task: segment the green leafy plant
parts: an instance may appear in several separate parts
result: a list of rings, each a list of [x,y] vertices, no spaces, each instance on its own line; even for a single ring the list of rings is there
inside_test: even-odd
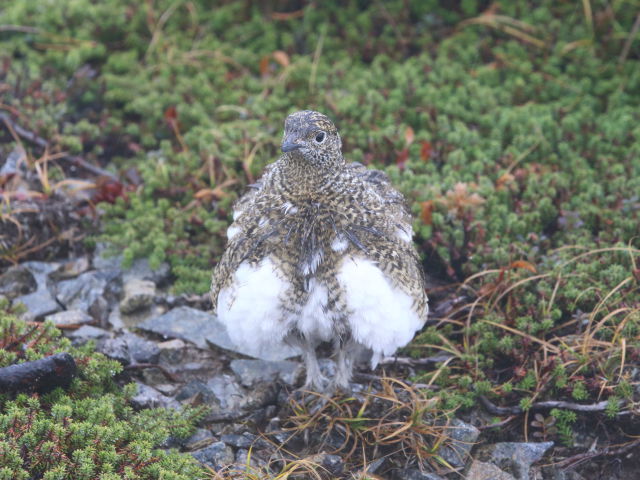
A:
[[[223,250],[233,202],[277,155],[283,119],[294,109],[312,108],[327,112],[339,126],[347,159],[384,170],[405,196],[414,215],[415,238],[427,276],[447,286],[430,290],[439,323],[423,330],[408,350],[412,359],[444,353],[451,357],[436,368],[417,372],[414,378],[438,388],[441,408],[473,408],[480,394],[503,406],[528,409],[537,402],[609,403],[600,413],[613,418],[640,399],[634,386],[634,367],[640,360],[640,200],[640,46],[634,28],[637,2],[534,2],[523,0],[499,3],[418,1],[297,3],[287,12],[279,2],[222,1],[213,9],[205,0],[143,2],[78,0],[53,3],[43,10],[27,2],[13,2],[2,10],[4,28],[0,34],[0,86],[0,105],[15,133],[0,124],[2,153],[25,148],[25,169],[41,179],[28,186],[42,195],[73,172],[71,153],[107,171],[116,179],[98,182],[86,209],[73,214],[94,216],[98,231],[89,242],[106,241],[129,262],[138,257],[170,264],[176,292],[203,293],[209,289],[210,272]],[[22,231],[17,203],[27,175],[21,172],[1,180],[0,231]],[[3,250],[7,241],[0,233],[0,262],[33,257],[36,243]],[[556,421],[560,434],[569,440],[574,423]],[[34,135],[48,143],[46,156]],[[16,126],[34,134],[18,135]]]
[[[171,479],[175,480],[205,478],[203,470],[190,456],[160,449],[160,445],[171,435],[175,437],[186,437],[192,432],[194,423],[203,416],[203,409],[186,409],[181,412],[161,409],[136,412],[129,406],[129,398],[136,393],[136,384],[130,384],[121,389],[113,382],[113,376],[121,370],[120,364],[92,351],[90,346],[73,349],[51,322],[33,327],[8,314],[6,304],[0,304],[0,367],[18,362],[37,359],[54,352],[67,351],[74,357],[80,371],[68,390],[57,389],[47,394],[19,394],[13,398],[5,393],[0,395],[0,470],[0,479],[19,479],[39,478],[54,480],[67,478],[113,480],[122,478],[135,479]]]
[[[572,447],[574,439],[573,425],[577,419],[576,413],[572,411],[556,409],[551,409],[550,415],[555,419],[557,427],[557,432],[562,443],[563,444],[568,447]]]

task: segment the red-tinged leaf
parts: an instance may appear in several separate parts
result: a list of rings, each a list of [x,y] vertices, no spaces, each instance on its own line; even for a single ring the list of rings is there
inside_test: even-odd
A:
[[[432,225],[432,217],[434,206],[433,201],[426,201],[421,203],[421,215],[420,215],[422,222],[426,225]]]
[[[496,184],[496,188],[497,190],[501,190],[505,188],[505,186],[509,185],[515,181],[515,176],[508,172],[506,172],[497,179]]]
[[[274,60],[283,67],[285,67],[289,66],[290,62],[290,61],[289,57],[287,53],[281,50],[276,50],[272,55]]]
[[[194,225],[201,226],[205,223],[204,222],[199,215],[195,214],[191,214],[189,218],[189,222]]]
[[[171,106],[166,109],[164,113],[164,117],[167,122],[172,123],[176,122],[178,117],[177,110],[175,106]]]
[[[513,268],[514,269],[519,268],[528,270],[532,272],[533,273],[537,273],[537,271],[534,265],[529,262],[522,260],[512,262],[509,266],[509,268]]]
[[[263,77],[267,75],[269,67],[269,63],[270,59],[269,56],[265,56],[260,60],[259,69],[260,73]]]
[[[113,203],[120,197],[127,199],[127,196],[125,186],[120,182],[104,177],[100,177],[96,183],[96,191],[92,199],[94,203],[104,202]]]
[[[408,148],[404,148],[403,150],[399,152],[396,158],[396,163],[400,170],[403,171],[406,165],[409,156],[409,152]]]
[[[132,141],[133,142],[129,142],[127,145],[129,149],[130,150],[135,153],[139,153],[144,150],[143,149],[140,144],[137,143]]]
[[[422,141],[421,146],[420,157],[423,162],[427,162],[430,158],[432,153],[432,147],[430,142],[426,141]]]
[[[240,76],[237,71],[227,71],[224,76],[224,78],[226,82],[230,82],[234,80]]]
[[[518,378],[522,378],[526,376],[527,372],[526,368],[525,368],[521,366],[518,366],[514,368],[514,376]]]
[[[414,129],[410,126],[408,126],[405,131],[405,141],[407,146],[409,146],[413,143],[415,136]]]

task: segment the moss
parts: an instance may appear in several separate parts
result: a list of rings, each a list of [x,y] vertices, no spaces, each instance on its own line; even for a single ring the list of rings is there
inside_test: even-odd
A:
[[[207,292],[210,273],[223,250],[233,202],[277,155],[284,117],[293,110],[310,107],[329,113],[340,129],[347,158],[385,170],[406,197],[415,217],[416,240],[427,275],[448,283],[461,284],[461,298],[470,298],[464,313],[423,331],[410,350],[412,356],[430,355],[441,349],[455,355],[436,380],[448,406],[471,405],[475,397],[469,386],[483,381],[505,392],[504,402],[514,404],[528,398],[594,402],[609,396],[621,376],[631,376],[629,359],[639,357],[638,273],[640,242],[640,42],[632,41],[625,59],[620,57],[637,15],[627,2],[593,3],[593,22],[586,18],[580,2],[526,1],[501,2],[498,13],[530,27],[505,29],[505,24],[475,21],[487,3],[467,0],[454,6],[436,1],[343,2],[298,3],[303,15],[282,18],[280,3],[225,1],[213,9],[203,0],[182,4],[161,0],[149,4],[118,0],[100,1],[53,2],[46,10],[18,1],[2,10],[5,25],[30,25],[38,31],[0,31],[1,82],[15,87],[0,93],[2,104],[17,110],[24,126],[50,140],[53,153],[69,149],[112,170],[128,183],[111,203],[99,204],[101,239],[124,251],[125,261],[147,256],[152,264],[170,262],[177,292]],[[3,137],[3,148],[10,152],[16,143]],[[410,126],[414,133],[411,143],[405,134]]]
[[[193,431],[193,424],[203,414],[200,410],[186,409],[181,412],[159,409],[136,412],[129,406],[128,400],[136,392],[136,384],[131,384],[122,389],[115,384],[113,378],[122,369],[120,364],[92,351],[90,346],[74,349],[50,322],[34,329],[7,312],[6,304],[0,307],[0,366],[36,359],[53,352],[69,351],[76,361],[80,371],[67,392],[59,388],[47,394],[19,394],[13,398],[6,394],[0,395],[0,430],[5,433],[0,442],[0,479],[25,479],[29,478],[62,479],[71,476],[76,479],[112,478],[185,480],[205,477],[201,467],[189,456],[158,448],[169,436],[186,437]],[[19,337],[28,342],[26,349],[11,347]]]

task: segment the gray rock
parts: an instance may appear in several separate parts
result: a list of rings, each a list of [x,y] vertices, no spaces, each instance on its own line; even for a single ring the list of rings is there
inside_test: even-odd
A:
[[[250,402],[243,406],[244,410],[249,412],[247,416],[243,418],[247,425],[261,425],[265,423],[269,418],[268,414],[268,410],[272,405],[265,407],[257,406],[259,407],[253,407]],[[250,401],[255,401],[256,399],[254,398]]]
[[[141,377],[141,381],[146,384],[151,386],[162,393],[166,395],[168,394],[157,387],[163,384],[167,381],[167,377],[165,373],[160,368],[152,367],[144,368],[140,369]]]
[[[122,319],[119,308],[116,304],[109,314],[107,319],[107,323],[111,328],[112,330],[116,331],[120,331],[125,329],[126,327]]]
[[[26,158],[26,154],[23,148],[17,147],[10,152],[0,170],[0,178],[15,175],[21,171],[26,172],[27,168],[27,163],[22,159]]]
[[[68,309],[75,309],[87,312],[100,322],[106,321],[108,312],[108,299],[115,299],[118,295],[120,288],[120,280],[119,272],[115,270],[106,270],[102,271],[92,271],[84,273],[76,278],[59,282],[57,285],[57,300]]]
[[[495,465],[491,463],[486,463],[474,459],[465,478],[468,480],[515,480],[513,476],[503,471]]]
[[[173,309],[162,315],[148,319],[137,326],[142,329],[162,335],[166,338],[179,338],[193,343],[200,348],[206,348],[210,345],[216,348],[243,353],[230,339],[225,326],[217,320],[215,316],[209,313],[189,307],[183,306]],[[300,354],[297,350],[290,347],[279,347],[275,345],[272,350],[263,352],[265,360],[282,360]]]
[[[170,273],[170,267],[165,261],[156,270],[152,270],[147,259],[138,259],[134,261],[130,268],[126,269],[122,267],[123,256],[120,254],[115,254],[115,250],[108,245],[103,243],[98,243],[94,252],[93,261],[94,268],[98,270],[123,270],[123,277],[125,281],[132,278],[151,280],[157,285],[164,283],[169,279]]]
[[[84,325],[76,330],[72,330],[66,334],[72,341],[73,345],[81,345],[91,340],[101,340],[106,339],[111,337],[111,333],[104,329],[89,325]]]
[[[131,363],[131,359],[126,341],[123,337],[119,337],[115,338],[110,338],[105,341],[101,342],[97,345],[96,350],[110,358],[118,361],[124,365],[128,365]]]
[[[119,361],[125,365],[132,363],[156,363],[160,352],[156,343],[127,331],[122,335],[118,337],[108,339],[97,346],[97,350],[109,357]]]
[[[83,256],[78,258],[68,261],[62,264],[60,268],[51,274],[51,279],[55,281],[59,281],[67,279],[74,278],[83,273],[87,271],[90,267],[90,263],[88,257]]]
[[[95,270],[121,270],[123,257],[122,254],[118,254],[116,248],[104,243],[98,243],[93,254],[92,263]]]
[[[185,359],[187,356],[187,344],[183,341],[179,339],[175,339],[163,342],[162,342],[157,345],[160,350],[159,360],[164,364],[175,365],[179,365],[181,369],[185,369]],[[200,366],[197,368],[201,368],[201,364]]]
[[[583,476],[576,472],[571,470],[561,470],[560,468],[552,466],[541,467],[542,472],[534,472],[534,475],[539,475],[532,478],[542,478],[545,480],[587,480]],[[624,473],[618,478],[625,478]],[[531,470],[535,470],[535,468]]]
[[[505,442],[488,445],[482,449],[484,455],[489,455],[492,462],[503,470],[511,472],[517,480],[528,480],[530,467],[535,462],[541,459],[549,448],[553,447],[554,442],[548,442],[535,443],[513,442]]]
[[[218,401],[217,397],[211,388],[206,384],[200,381],[194,380],[181,387],[175,397],[179,401],[185,401],[197,396],[199,397],[201,402],[205,404],[213,404]]]
[[[331,454],[322,454],[322,458],[320,463],[330,474],[334,476],[338,476],[342,474],[344,470],[344,463],[342,459],[339,455]]]
[[[101,296],[96,298],[94,302],[89,306],[88,313],[94,318],[101,323],[104,327],[108,319],[109,311],[109,305],[107,301],[104,297]]]
[[[66,310],[45,316],[45,320],[52,321],[57,327],[63,327],[73,325],[85,325],[94,322],[93,318],[82,311],[78,310]]]
[[[184,445],[186,449],[191,451],[200,449],[206,447],[214,442],[214,437],[210,430],[202,428],[197,428],[193,435],[184,441]]]
[[[451,441],[438,449],[438,454],[451,465],[455,467],[463,467],[469,459],[469,453],[481,432],[477,428],[458,419],[453,419],[450,424],[449,428],[446,432]]]
[[[270,433],[274,432],[282,430],[281,429],[281,421],[279,417],[275,416],[269,420],[269,421],[266,427],[265,428],[265,433]]]
[[[157,305],[152,304],[150,308],[139,309],[130,313],[126,314],[123,312],[121,312],[121,319],[124,324],[126,328],[137,328],[142,323],[152,318],[154,318],[162,314],[167,310]],[[118,310],[120,309],[120,305],[118,303]]]
[[[156,292],[156,286],[152,281],[135,278],[131,278],[124,283],[124,297],[120,303],[120,310],[122,313],[129,314],[139,310],[145,309],[151,306]]]
[[[160,351],[156,343],[129,332],[127,332],[124,336],[128,346],[129,352],[133,360],[137,363],[155,363],[157,362]]]
[[[48,286],[48,278],[51,273],[58,269],[60,265],[57,263],[35,262],[21,263],[21,267],[29,270],[36,282],[37,286],[36,291],[29,294],[20,296],[15,298],[15,302],[19,302],[25,305],[27,313],[22,317],[29,320],[40,319],[46,315],[60,311],[61,307],[50,292]]]
[[[281,421],[279,417],[273,417],[269,420],[264,432],[267,434],[268,438],[273,438],[278,444],[283,445],[287,443],[291,436],[291,433],[282,430]]]
[[[38,285],[34,276],[27,268],[20,266],[9,269],[0,276],[0,294],[10,299],[20,296],[27,295],[37,290]]]
[[[33,274],[37,281],[39,286],[43,284],[47,277],[56,271],[60,268],[60,263],[56,262],[51,262],[29,261],[21,264],[21,266],[28,269]],[[40,275],[44,275],[44,277],[37,278]]]
[[[386,459],[384,456],[373,461],[367,465],[365,469],[366,473],[374,473],[385,463]]]
[[[137,393],[131,398],[130,402],[133,407],[137,409],[156,408],[160,407],[163,408],[167,408],[180,409],[180,404],[173,399],[162,394],[151,387],[137,382],[138,389]]]
[[[232,376],[223,374],[212,378],[207,383],[208,387],[213,393],[223,409],[228,410],[236,410],[246,405],[248,399],[244,391]]]
[[[225,434],[221,436],[220,440],[226,444],[231,446],[235,448],[241,448],[245,449],[254,448],[265,448],[269,447],[269,443],[255,435],[248,432],[245,432],[241,434]]]
[[[299,366],[298,362],[286,361],[270,361],[254,359],[237,359],[231,361],[230,366],[231,370],[238,376],[242,385],[250,387],[259,382],[271,382],[279,379],[290,385],[295,384],[296,372]]]
[[[235,455],[235,464],[244,468],[249,467],[253,467],[255,468],[265,464],[265,462],[257,458],[255,452],[249,453],[249,450],[245,449],[238,449]]]
[[[392,477],[393,479],[402,480],[445,480],[444,478],[436,474],[427,472],[423,472],[418,469],[406,469],[395,472]]]
[[[185,348],[186,344],[185,342],[179,339],[174,339],[170,340],[158,343],[158,347],[162,350],[179,350]]]
[[[191,453],[192,456],[201,463],[212,468],[217,471],[218,471],[227,466],[233,464],[234,460],[233,452],[231,448],[222,442],[215,442],[201,449]]]
[[[157,285],[161,285],[167,282],[170,277],[170,268],[169,264],[165,262],[161,263],[157,269],[153,269],[150,267],[148,259],[143,258],[135,260],[129,269],[125,269],[123,274],[125,281],[132,279],[148,280]]]
[[[168,338],[178,338],[193,343],[201,348],[207,348],[207,342],[204,337],[216,337],[214,343],[218,346],[224,349],[233,349],[233,345],[226,332],[223,325],[218,322],[215,316],[197,309],[182,306],[175,308],[164,314],[147,320],[138,325],[138,328],[156,333]]]
[[[32,320],[39,319],[47,315],[60,311],[61,307],[47,289],[38,289],[37,291],[27,295],[17,297],[14,301],[25,305],[27,312],[23,316],[24,319]]]
[[[160,391],[163,395],[171,396],[175,394],[177,389],[178,389],[178,386],[174,384],[162,383],[157,383],[152,386],[157,390]],[[166,377],[164,379],[166,382]]]

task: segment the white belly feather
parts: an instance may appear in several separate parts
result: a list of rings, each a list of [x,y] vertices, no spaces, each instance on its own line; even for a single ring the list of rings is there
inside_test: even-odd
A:
[[[280,303],[287,289],[287,284],[276,272],[276,267],[270,259],[266,258],[256,266],[252,266],[247,262],[243,262],[236,271],[233,278],[228,287],[221,290],[218,296],[217,307],[218,318],[227,328],[231,340],[235,343],[239,350],[248,355],[267,360],[280,360],[276,354],[278,343],[284,346],[283,339],[287,331],[287,327],[281,320]]]
[[[280,307],[289,286],[272,261],[268,257],[255,267],[244,261],[237,270],[229,287],[220,290],[217,306],[218,317],[226,326],[231,339],[243,353],[256,357],[271,360],[282,359],[277,354],[279,344],[285,349],[284,336],[294,326],[308,338],[318,341],[330,341],[333,336],[333,323],[339,312],[328,312],[326,308],[329,296],[328,288],[314,279],[309,282],[309,297],[300,314],[293,318],[284,318]],[[354,340],[373,351],[372,363],[373,367],[383,355],[392,355],[398,348],[407,344],[424,324],[424,319],[413,311],[411,297],[390,283],[381,270],[370,259],[346,258],[337,276],[339,284],[344,291],[348,310],[351,314],[348,321]]]
[[[371,362],[373,369],[383,355],[391,355],[399,348],[409,343],[417,330],[423,326],[425,319],[416,314],[412,308],[413,301],[410,296],[391,284],[380,269],[369,259],[346,259],[338,275],[338,281],[346,293],[347,306],[352,313],[348,319],[352,335],[355,340],[373,351]]]

